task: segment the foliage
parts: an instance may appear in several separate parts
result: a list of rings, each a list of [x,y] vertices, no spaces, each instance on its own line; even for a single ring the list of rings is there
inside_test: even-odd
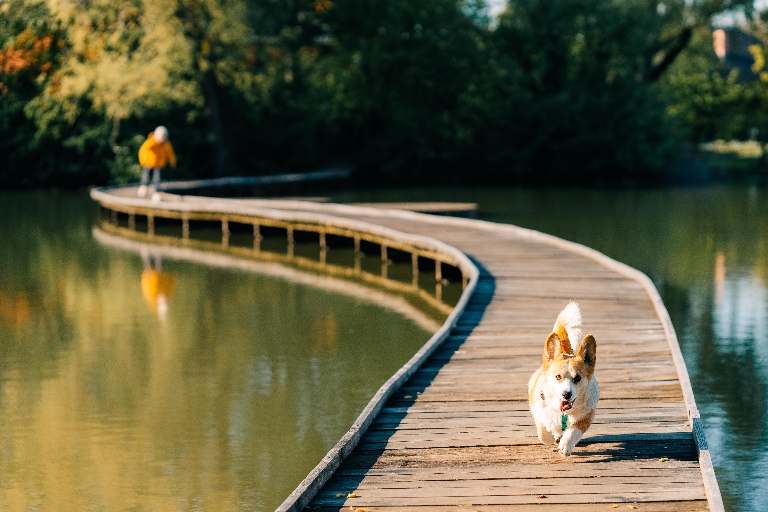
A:
[[[768,113],[766,101],[768,97],[765,82],[741,76],[737,69],[731,69],[717,58],[711,50],[711,32],[702,28],[694,34],[691,44],[672,67],[662,81],[663,90],[669,101],[668,113],[686,130],[688,139],[694,142],[701,142],[716,139],[747,139],[756,132],[768,136]]]
[[[131,181],[138,173],[133,157],[138,143],[158,124],[168,125],[180,162],[176,177],[304,171],[331,161],[348,160],[359,164],[361,181],[457,182],[474,181],[549,183],[656,180],[668,165],[682,134],[698,140],[723,133],[722,119],[735,135],[744,132],[746,107],[765,98],[762,88],[745,85],[717,68],[704,43],[712,15],[727,9],[751,9],[747,0],[671,0],[659,3],[636,0],[511,0],[499,19],[490,19],[482,0],[145,0],[70,2],[62,0],[0,0],[0,183],[13,186]]]

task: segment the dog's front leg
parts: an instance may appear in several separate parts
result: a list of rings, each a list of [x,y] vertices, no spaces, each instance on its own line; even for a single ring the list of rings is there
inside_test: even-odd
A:
[[[538,436],[541,442],[546,445],[552,445],[555,441],[554,437],[546,428],[543,424],[537,422],[537,426]]]
[[[583,433],[579,428],[574,427],[566,429],[560,441],[559,444],[559,450],[561,454],[565,456],[569,456],[572,452],[576,444],[581,440]]]

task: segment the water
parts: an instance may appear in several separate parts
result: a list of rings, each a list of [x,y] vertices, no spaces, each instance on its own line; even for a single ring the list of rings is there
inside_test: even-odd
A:
[[[758,188],[721,186],[704,188],[624,191],[478,189],[443,189],[389,190],[338,194],[334,201],[411,201],[434,200],[478,202],[480,218],[497,222],[506,222],[550,233],[594,248],[649,275],[658,288],[675,326],[704,425],[727,510],[765,511],[768,491],[758,476],[768,472],[768,413],[766,403],[768,396],[768,190]]]
[[[230,268],[224,263],[203,264],[151,250],[146,259],[156,270],[146,269],[140,252],[101,244],[92,236],[96,207],[86,194],[46,192],[20,193],[1,192],[0,205],[0,510],[273,510],[336,443],[377,390],[431,335],[430,323],[403,303],[397,312],[380,306],[376,292],[328,285],[326,279],[264,263],[262,271]]]

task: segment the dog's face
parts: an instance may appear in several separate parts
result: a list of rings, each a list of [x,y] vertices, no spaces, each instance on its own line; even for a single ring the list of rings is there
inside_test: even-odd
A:
[[[580,398],[585,396],[589,383],[593,376],[596,362],[596,342],[594,337],[590,335],[584,337],[577,353],[573,355],[569,340],[561,340],[556,333],[552,333],[546,340],[543,358],[544,377],[542,390],[547,406],[557,409],[563,412],[569,411]]]

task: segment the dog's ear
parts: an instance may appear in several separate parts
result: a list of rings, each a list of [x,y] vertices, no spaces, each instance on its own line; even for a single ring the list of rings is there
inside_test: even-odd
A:
[[[579,348],[577,356],[581,357],[582,359],[589,367],[594,369],[596,362],[596,342],[595,338],[591,335],[586,335],[583,339]]]
[[[545,342],[543,360],[544,365],[546,365],[555,359],[557,354],[560,349],[561,341],[559,336],[553,331],[549,336]]]

